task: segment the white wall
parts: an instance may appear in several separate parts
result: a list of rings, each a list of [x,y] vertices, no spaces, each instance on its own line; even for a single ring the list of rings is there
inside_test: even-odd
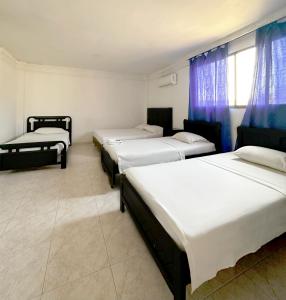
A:
[[[19,88],[18,103],[17,133],[20,134],[26,130],[26,118],[31,115],[70,115],[73,119],[73,138],[74,142],[90,142],[92,139],[92,131],[96,128],[125,128],[135,126],[144,121],[146,112],[146,101],[147,91],[145,78],[139,77],[128,77],[122,74],[99,72],[77,69],[47,66],[43,66],[26,64],[20,63],[18,90]]]
[[[173,128],[182,128],[183,124],[183,119],[187,118],[188,114],[189,93],[188,88],[189,90],[189,69],[186,67],[177,71],[177,80],[178,84],[173,86],[158,87],[159,83],[158,78],[153,78],[148,81],[148,98],[147,105],[150,107],[173,107]]]
[[[15,137],[16,133],[16,121],[17,99],[17,63],[5,50],[0,48],[0,144],[5,142]]]

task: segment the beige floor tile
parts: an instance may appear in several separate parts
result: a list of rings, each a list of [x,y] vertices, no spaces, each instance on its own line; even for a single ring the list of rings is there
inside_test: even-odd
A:
[[[1,207],[0,214],[0,223],[6,222],[7,221],[13,217],[17,209],[23,201],[24,201],[26,192],[25,191],[19,192],[14,190],[10,191],[7,189],[9,189],[6,185],[2,184],[1,186],[0,184],[0,203]]]
[[[102,270],[81,279],[69,283],[64,286],[54,290],[48,293],[44,293],[41,300],[116,300],[116,294],[112,276],[111,271],[108,267]]]
[[[54,212],[56,212],[58,204],[59,199],[59,195],[57,196],[50,197],[46,195],[44,196],[39,195],[35,196],[31,196],[30,198],[25,199],[17,209],[15,213],[14,217],[19,218],[21,218],[35,215],[46,214]]]
[[[223,287],[217,291],[207,298],[209,300],[247,300],[271,300],[277,299],[273,291],[270,286],[265,279],[259,276],[256,272],[251,269],[244,274],[240,276],[227,285]]]
[[[18,253],[10,259],[1,260],[0,267],[0,299],[19,300],[33,299],[35,297],[41,295],[46,267],[50,243],[46,241],[45,243],[41,243],[34,247],[22,251]]]
[[[236,278],[228,284],[224,286],[207,299],[282,299],[286,299],[286,250],[285,235],[284,235],[262,247],[262,249],[257,252],[257,255],[262,255],[261,252],[269,254],[265,258],[240,276]]]
[[[51,238],[52,231],[54,225],[56,212],[52,212],[47,214],[35,215],[27,217],[17,218],[13,218],[8,224],[4,232],[0,238],[0,254],[3,259],[8,258],[27,248],[32,247],[42,242],[49,241]]]
[[[11,219],[14,215],[18,206],[19,205],[10,204],[6,204],[2,205],[1,203],[0,218],[0,222],[2,223],[6,222]],[[9,201],[8,198],[7,201]]]
[[[286,249],[286,235],[282,235],[282,236],[272,241],[264,246],[256,252],[248,255],[239,260],[235,267],[222,270],[218,273],[216,277],[206,282],[193,293],[191,295],[191,286],[188,287],[189,299],[194,300],[203,299],[221,287],[225,285],[238,276],[248,270],[256,267],[256,265],[260,266],[262,261],[266,258],[272,255],[272,254],[280,249]]]
[[[112,270],[119,299],[124,300],[148,300],[150,299],[163,300],[174,299],[160,272],[152,259],[149,254],[145,254],[147,255],[133,257],[112,266]]]
[[[96,197],[94,196],[88,196],[84,197],[77,197],[65,198],[60,200],[58,206],[58,210],[56,218],[56,224],[59,225],[76,223],[80,223],[81,221],[89,218],[94,219],[98,222],[98,211]]]
[[[135,226],[128,213],[129,212],[121,213],[119,210],[119,191],[113,191],[107,194],[97,197],[99,209],[100,221],[103,231],[108,253],[109,258],[111,265],[126,259],[128,257],[144,255],[147,250],[145,245]]]
[[[4,232],[9,221],[8,219],[7,221],[0,223],[0,238],[3,232]]]
[[[236,266],[222,270],[217,273],[216,277],[206,282],[191,294],[191,285],[187,287],[189,294],[189,299],[195,300],[202,299],[211,294],[216,290],[229,282],[247,270],[255,266],[258,262],[262,260],[264,252],[261,255],[259,251],[258,253],[251,254],[244,257],[237,262]]]
[[[51,246],[45,282],[45,291],[48,291],[69,282],[96,271],[102,269],[108,265],[107,254],[102,232],[98,223],[97,217],[86,216],[74,221],[68,220],[70,222],[58,224],[55,228]]]
[[[248,273],[246,275],[249,279],[258,281],[265,284],[266,288],[273,291],[277,298],[282,300],[286,299],[286,247],[280,249],[275,253],[267,258],[259,264],[252,270]]]

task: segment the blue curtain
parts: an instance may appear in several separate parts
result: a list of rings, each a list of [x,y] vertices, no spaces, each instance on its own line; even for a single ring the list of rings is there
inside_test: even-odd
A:
[[[190,74],[189,97],[189,120],[201,120],[213,122],[221,122],[222,126],[222,151],[224,152],[231,151],[230,116],[228,99],[227,80],[227,68],[228,44],[221,46],[214,50],[211,50],[199,56],[190,59]]]
[[[286,22],[275,22],[261,28],[256,31],[256,37],[257,59],[254,81],[251,99],[247,107],[242,123],[242,125],[247,126],[269,128],[286,129]]]

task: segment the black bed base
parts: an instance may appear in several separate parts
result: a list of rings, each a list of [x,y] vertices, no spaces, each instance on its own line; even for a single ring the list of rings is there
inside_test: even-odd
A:
[[[117,163],[113,160],[108,152],[102,146],[101,151],[101,162],[103,170],[107,173],[109,179],[110,185],[113,188],[116,184],[116,177],[119,173],[119,171]]]
[[[186,253],[180,249],[174,241],[168,234],[149,209],[140,196],[127,179],[125,175],[121,175],[120,194],[120,208],[121,212],[125,212],[125,206],[127,207],[129,212],[146,244],[149,250],[157,264],[163,276],[174,296],[175,300],[186,300],[186,286],[191,282],[189,266]]]
[[[65,169],[67,164],[67,151],[65,143],[62,141],[50,141],[48,142],[19,143],[17,144],[6,144],[0,145],[0,149],[8,151],[0,154],[0,171],[9,170],[14,170],[32,168],[41,167],[47,165],[61,164],[61,169]],[[56,149],[52,149],[50,148],[58,144],[62,144],[63,148],[60,154],[60,162],[58,162],[58,153]],[[30,148],[41,148],[37,150],[19,151],[22,149],[28,149]]]

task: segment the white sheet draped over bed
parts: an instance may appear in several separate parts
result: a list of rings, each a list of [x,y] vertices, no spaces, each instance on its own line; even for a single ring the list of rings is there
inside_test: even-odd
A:
[[[104,144],[110,140],[126,140],[139,139],[154,138],[163,136],[163,128],[158,132],[153,133],[142,129],[135,128],[132,128],[128,129],[98,129],[94,131],[94,136],[100,144]]]
[[[215,147],[214,144],[207,141],[197,142],[190,144],[183,142],[171,137],[163,137],[161,138],[134,140],[124,141],[116,143],[117,142],[108,143],[104,144],[104,148],[107,150],[111,157],[118,165],[120,174],[130,167],[143,166],[181,160],[185,159],[185,155],[193,155],[215,151]]]
[[[155,139],[149,139],[126,141],[121,143],[109,145],[104,145],[104,148],[108,151],[111,156],[113,160],[117,161],[119,170],[120,174],[125,170],[131,167],[138,166],[142,166],[159,163],[181,160],[185,158],[184,152],[173,143],[169,139],[163,138],[157,138]]]
[[[139,168],[131,168],[126,171],[127,177],[142,197],[160,223],[181,248],[186,251],[191,272],[192,290],[196,289],[204,282],[214,277],[218,271],[235,265],[238,260],[245,255],[256,251],[263,245],[286,231],[286,174],[272,169],[240,160],[233,153],[228,153],[178,162]]]

